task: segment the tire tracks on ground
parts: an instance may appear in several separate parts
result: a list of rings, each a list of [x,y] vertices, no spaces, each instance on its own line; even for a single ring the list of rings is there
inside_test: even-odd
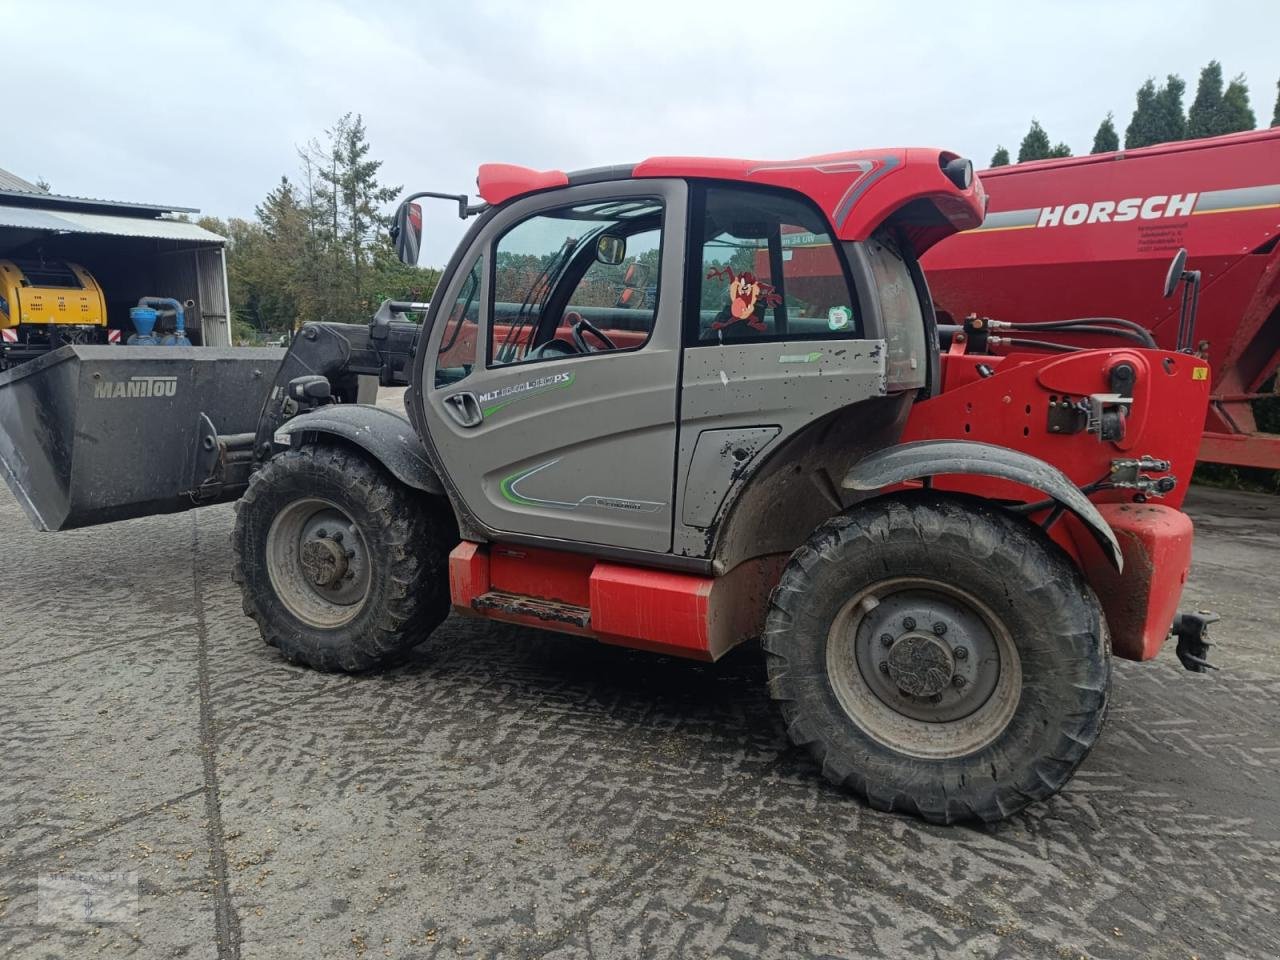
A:
[[[203,579],[201,575],[200,557],[199,521],[197,515],[192,513],[192,578],[197,637],[197,677],[199,708],[199,731],[206,815],[206,829],[209,851],[209,869],[214,885],[216,951],[219,960],[241,960],[241,925],[231,897],[217,770],[217,743],[210,686],[208,638]]]

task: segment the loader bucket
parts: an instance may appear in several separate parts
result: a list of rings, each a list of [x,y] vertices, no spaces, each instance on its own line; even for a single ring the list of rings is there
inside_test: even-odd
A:
[[[220,435],[250,434],[255,428],[261,407],[285,351],[280,349],[89,346],[67,346],[0,374],[0,472],[38,530],[56,531],[161,513],[176,512],[200,505],[194,495],[218,447],[208,440],[211,430]],[[227,490],[223,500],[239,492]]]

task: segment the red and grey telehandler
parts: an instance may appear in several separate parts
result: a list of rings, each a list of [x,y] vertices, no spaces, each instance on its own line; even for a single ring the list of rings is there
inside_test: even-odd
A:
[[[936,149],[882,149],[777,162],[671,157],[569,173],[490,164],[479,169],[479,204],[457,195],[414,194],[396,212],[396,247],[412,263],[421,239],[421,198],[446,196],[471,223],[429,305],[385,302],[370,324],[308,324],[286,353],[70,346],[0,376],[0,453],[9,483],[38,526],[54,530],[236,499],[234,577],[263,638],[289,660],[324,670],[367,670],[405,655],[452,611],[707,662],[760,637],[770,688],[792,740],[811,754],[825,776],[881,809],[907,811],[936,822],[1000,819],[1061,789],[1097,740],[1107,711],[1111,654],[1148,660],[1175,628],[1184,665],[1204,670],[1209,615],[1176,612],[1191,556],[1192,522],[1180,511],[1208,397],[1207,364],[1192,354],[1135,343],[1059,356],[991,355],[961,341],[942,354],[920,255],[938,242],[983,223],[986,196],[967,159]],[[357,374],[404,386],[406,418],[389,409],[355,403]]]

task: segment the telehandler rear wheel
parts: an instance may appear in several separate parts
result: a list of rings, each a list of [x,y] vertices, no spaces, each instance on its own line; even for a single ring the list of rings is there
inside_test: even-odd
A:
[[[792,556],[773,594],[764,638],[771,694],[780,705],[792,741],[808,750],[829,780],[855,792],[877,809],[908,811],[936,823],[976,819],[996,821],[1059,791],[1082,761],[1101,732],[1107,706],[1110,671],[1108,637],[1098,602],[1071,560],[1036,527],[995,506],[978,500],[922,492],[884,499],[854,508],[828,521]]]
[[[312,445],[282,453],[257,472],[239,503],[232,538],[235,580],[241,586],[245,613],[257,621],[262,637],[290,660],[323,670],[358,671],[391,662],[425,639],[449,611],[447,555],[457,539],[448,506],[415,494],[358,450],[337,445]]]

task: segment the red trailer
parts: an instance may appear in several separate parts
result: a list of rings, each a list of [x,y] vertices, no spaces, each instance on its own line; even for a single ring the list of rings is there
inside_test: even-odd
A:
[[[990,200],[984,224],[933,248],[922,260],[942,323],[958,323],[970,314],[1021,323],[1107,316],[1131,319],[1150,330],[1163,348],[1175,347],[1180,300],[1160,296],[1173,253],[1186,247],[1189,268],[1201,272],[1202,286],[1194,341],[1197,352],[1211,363],[1212,396],[1198,458],[1205,461],[1280,469],[1280,436],[1258,432],[1252,406],[1280,361],[1280,134],[1280,128],[1091,156],[1026,163],[981,172]],[[1103,345],[1092,335],[1060,332],[1034,336],[1063,343]]]

